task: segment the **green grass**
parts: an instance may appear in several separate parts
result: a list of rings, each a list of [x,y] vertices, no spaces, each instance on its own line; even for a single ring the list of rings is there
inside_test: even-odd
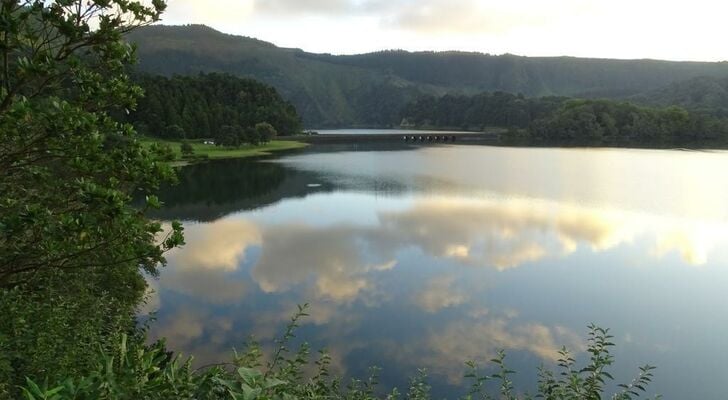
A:
[[[147,137],[142,139],[142,142],[150,144],[155,143],[162,145],[169,145],[174,152],[175,156],[175,163],[190,161],[197,161],[209,159],[244,158],[268,155],[274,152],[302,148],[308,146],[308,144],[301,142],[289,140],[274,140],[268,143],[257,145],[243,145],[237,148],[228,148],[209,144],[205,144],[198,140],[189,142],[194,150],[194,155],[190,158],[183,158],[181,152],[180,147],[183,141],[174,141]]]

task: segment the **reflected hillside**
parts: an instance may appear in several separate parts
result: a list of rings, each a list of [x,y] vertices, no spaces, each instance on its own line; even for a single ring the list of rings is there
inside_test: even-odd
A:
[[[167,220],[174,219],[198,221],[212,221],[234,212],[255,209],[275,203],[286,198],[302,197],[314,192],[331,191],[331,186],[322,181],[320,173],[290,170],[279,164],[246,160],[221,160],[219,161],[197,164],[184,167],[179,170],[179,184],[164,187],[160,190],[159,197],[164,203],[164,207],[151,213],[152,217]],[[321,186],[308,186],[313,183]]]

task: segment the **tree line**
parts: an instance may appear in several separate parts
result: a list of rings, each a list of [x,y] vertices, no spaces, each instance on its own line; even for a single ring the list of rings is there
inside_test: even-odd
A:
[[[697,111],[690,111],[679,106],[659,107],[640,106],[627,101],[575,99],[561,97],[527,98],[523,96],[500,92],[466,96],[422,97],[406,106],[402,114],[402,125],[423,128],[478,130],[488,127],[501,127],[510,129],[504,138],[515,139],[547,140],[553,142],[596,144],[604,143],[627,144],[672,144],[701,145],[720,142],[728,138],[728,119]]]
[[[193,76],[177,76],[170,78],[145,74],[137,76],[135,80],[144,90],[144,97],[139,100],[136,109],[127,116],[127,120],[133,124],[138,132],[144,135],[168,139],[192,139],[215,138],[217,143],[236,147],[242,143],[254,143],[270,140],[274,135],[289,135],[301,132],[301,120],[294,106],[282,99],[274,88],[256,81],[224,74],[212,73]]]
[[[446,95],[441,97],[429,96],[424,96],[406,105],[401,114],[402,125],[416,126],[422,128],[447,128],[469,130],[480,130],[486,127],[511,127],[526,128],[535,120],[552,113],[569,98],[559,97],[527,98],[521,94],[514,94],[502,92],[486,92],[474,96],[456,95]]]
[[[661,108],[645,107],[626,102],[618,102],[606,100],[573,100],[566,103],[554,113],[535,121],[529,126],[528,135],[532,138],[564,142],[603,143],[670,144],[698,145],[719,142],[728,138],[728,120],[690,111],[676,106]]]

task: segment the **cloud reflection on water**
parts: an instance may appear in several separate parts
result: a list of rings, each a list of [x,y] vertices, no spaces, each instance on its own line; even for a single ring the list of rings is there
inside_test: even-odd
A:
[[[399,252],[412,247],[430,257],[462,265],[491,268],[501,271],[548,258],[566,257],[582,246],[599,253],[644,237],[650,242],[647,256],[660,258],[672,253],[679,254],[685,263],[693,265],[705,264],[710,252],[728,232],[726,225],[612,210],[598,209],[529,199],[469,199],[434,197],[415,202],[412,206],[404,209],[379,211],[377,225],[345,223],[320,226],[305,222],[265,225],[238,218],[230,218],[207,224],[190,225],[186,229],[189,245],[169,256],[171,265],[164,281],[165,287],[218,304],[237,301],[245,295],[246,287],[240,279],[232,276],[245,259],[247,249],[260,246],[261,252],[252,269],[252,279],[264,293],[281,293],[303,284],[311,297],[345,303],[353,301],[363,294],[375,290],[371,277],[396,267]],[[437,300],[447,303],[446,299],[436,299],[429,294],[430,308],[435,309]],[[463,300],[451,297],[450,302],[456,303]],[[444,291],[441,283],[434,291]]]
[[[353,226],[317,227],[306,225],[281,225],[265,229],[261,259],[253,269],[252,276],[262,290],[269,293],[283,291],[297,284],[311,282],[311,292],[318,298],[327,298],[344,302],[352,300],[370,285],[365,276],[371,272],[387,270],[394,267],[395,262],[391,260],[369,261],[359,245],[360,240],[369,233],[367,229]]]
[[[463,376],[462,360],[478,360],[482,362],[492,359],[499,350],[514,351],[526,351],[546,362],[556,362],[559,357],[558,351],[564,346],[575,352],[582,351],[584,346],[579,336],[565,327],[532,323],[518,324],[503,318],[487,318],[480,321],[457,322],[448,325],[441,330],[428,336],[423,343],[414,345],[413,354],[421,353],[423,355],[414,359],[421,365],[426,365],[435,373],[446,376],[451,383],[460,384]],[[429,349],[429,355],[426,350],[423,354],[422,349]]]
[[[189,245],[169,254],[170,265],[164,269],[148,309],[161,308],[154,332],[171,338],[170,348],[194,354],[203,363],[229,358],[231,347],[239,348],[250,333],[265,341],[280,334],[297,303],[312,302],[311,316],[303,320],[299,334],[317,349],[326,346],[334,356],[338,371],[362,375],[370,365],[386,365],[388,376],[413,374],[417,367],[427,367],[442,382],[460,383],[465,359],[486,361],[499,349],[506,349],[514,368],[521,371],[541,361],[549,364],[562,344],[579,351],[585,322],[593,321],[613,328],[620,337],[630,337],[619,343],[619,372],[640,362],[657,362],[670,378],[671,361],[659,352],[639,353],[634,349],[666,348],[672,357],[690,358],[696,350],[706,360],[715,349],[708,346],[681,348],[681,343],[714,343],[726,331],[713,311],[719,308],[726,251],[720,251],[728,237],[728,187],[716,184],[720,179],[703,171],[719,171],[725,155],[664,152],[462,148],[431,148],[409,152],[335,153],[285,157],[285,168],[312,172],[284,180],[285,191],[259,206],[204,224],[185,224]],[[300,189],[310,181],[329,183],[331,191],[313,193]],[[227,163],[213,173],[235,168]],[[707,266],[698,272],[686,266]]]
[[[249,222],[242,220],[231,220],[223,219],[210,224],[185,225],[186,246],[182,254],[174,259],[177,268],[235,271],[241,261],[248,246],[261,244],[261,236],[259,227]]]
[[[685,264],[701,265],[728,232],[724,224],[523,198],[468,198],[432,196],[394,207],[382,206],[376,213],[376,222],[359,223],[352,221],[317,224],[314,215],[305,215],[295,223],[261,223],[238,215],[206,224],[193,224],[186,227],[189,245],[170,254],[169,263],[150,302],[151,309],[164,302],[165,290],[192,299],[196,306],[166,305],[168,314],[158,322],[157,337],[166,336],[173,348],[197,354],[205,362],[227,356],[231,347],[240,345],[244,338],[234,321],[249,321],[244,331],[260,337],[272,337],[279,332],[296,301],[313,301],[313,315],[305,324],[325,328],[313,330],[316,338],[329,346],[340,372],[348,368],[347,360],[375,343],[390,351],[382,357],[393,357],[404,369],[426,365],[433,373],[447,378],[451,384],[460,384],[463,359],[490,359],[497,349],[526,352],[544,361],[554,361],[562,344],[576,350],[584,348],[577,334],[560,325],[521,319],[517,311],[500,309],[484,302],[482,283],[462,282],[457,267],[500,273],[551,258],[560,260],[580,250],[604,252],[645,239],[648,243],[644,256],[661,258],[673,253],[680,255]],[[405,340],[369,337],[361,339],[359,331],[371,325],[373,309],[385,310],[390,307],[402,307],[424,323],[422,333]],[[414,250],[421,257],[451,267],[434,273],[420,273],[410,258],[401,255]],[[277,300],[252,311],[215,311],[215,307],[239,307],[261,294],[275,295]],[[410,279],[411,288],[395,294],[386,283],[392,279]],[[406,275],[388,275],[400,270],[406,271]]]

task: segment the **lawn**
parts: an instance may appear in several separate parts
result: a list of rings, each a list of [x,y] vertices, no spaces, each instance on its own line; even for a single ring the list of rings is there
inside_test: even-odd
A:
[[[268,143],[257,145],[243,145],[237,148],[229,148],[202,143],[202,141],[188,141],[194,150],[192,161],[208,159],[241,158],[269,155],[273,152],[301,148],[309,144],[290,140],[274,140]],[[142,143],[158,143],[164,145],[169,145],[174,152],[176,157],[176,162],[183,162],[188,160],[182,158],[180,147],[182,143],[181,141],[164,140],[155,138],[144,138]]]

